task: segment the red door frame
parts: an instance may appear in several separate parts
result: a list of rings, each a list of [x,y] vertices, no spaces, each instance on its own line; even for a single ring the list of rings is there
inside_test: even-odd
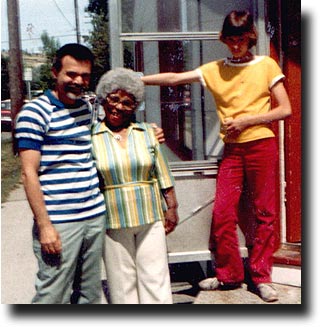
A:
[[[272,57],[282,64],[283,73],[286,75],[285,85],[292,105],[292,116],[284,122],[284,140],[285,178],[286,186],[285,190],[286,226],[286,242],[295,243],[301,242],[301,160],[301,91],[301,6],[300,2],[294,0],[282,1],[274,1],[270,0],[268,3],[268,24],[271,29],[271,35],[270,52]]]

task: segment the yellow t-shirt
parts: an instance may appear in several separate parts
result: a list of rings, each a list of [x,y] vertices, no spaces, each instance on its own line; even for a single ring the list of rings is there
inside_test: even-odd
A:
[[[201,77],[203,85],[209,89],[215,100],[220,121],[223,122],[226,118],[230,117],[234,118],[242,116],[259,114],[268,112],[271,108],[271,98],[270,100],[271,89],[276,83],[285,77],[277,63],[271,58],[267,56],[255,56],[254,60],[247,63],[238,64],[232,63],[226,59],[211,62],[200,66],[197,70]],[[227,143],[242,143],[275,136],[273,132],[268,124],[264,124],[246,128],[235,140],[228,137],[223,129],[220,130],[220,137]]]

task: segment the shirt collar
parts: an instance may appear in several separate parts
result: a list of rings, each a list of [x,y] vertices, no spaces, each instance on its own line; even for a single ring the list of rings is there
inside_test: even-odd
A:
[[[100,122],[98,122],[93,128],[92,133],[93,135],[107,132],[113,135],[113,133],[106,125],[104,121]],[[129,127],[129,134],[131,130],[138,130],[145,131],[146,129],[144,125],[140,123],[131,123]]]
[[[226,58],[222,60],[225,66],[226,65],[230,66],[239,67],[250,66],[255,64],[263,60],[265,56],[260,56],[254,55],[252,60],[248,62],[241,63],[237,63],[231,62],[229,58]]]
[[[46,90],[44,93],[48,98],[50,102],[50,103],[58,108],[66,108],[71,107],[78,108],[82,106],[87,103],[84,100],[80,99],[76,100],[76,102],[74,106],[68,106],[64,104],[58,99],[53,95],[52,90]]]

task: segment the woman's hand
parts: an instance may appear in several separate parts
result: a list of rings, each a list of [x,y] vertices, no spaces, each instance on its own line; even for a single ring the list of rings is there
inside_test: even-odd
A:
[[[176,227],[178,223],[179,219],[178,215],[177,208],[168,208],[168,209],[165,213],[165,230],[166,234],[168,234],[175,230]]]
[[[167,207],[167,211],[164,212],[165,218],[165,223],[164,225],[166,233],[167,234],[171,233],[175,229],[177,225],[179,220],[178,213],[177,208],[178,210],[178,203],[177,201],[175,192],[174,187],[169,187],[171,188],[164,189],[163,188],[162,193],[165,199]]]

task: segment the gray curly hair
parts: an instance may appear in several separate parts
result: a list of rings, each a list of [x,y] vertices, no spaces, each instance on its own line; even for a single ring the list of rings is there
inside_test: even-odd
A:
[[[121,89],[134,96],[138,106],[143,100],[144,96],[144,84],[140,77],[138,73],[130,69],[122,68],[119,67],[109,71],[103,75],[100,79],[96,88],[96,94],[99,102],[102,103],[106,98],[110,94],[116,91]]]

